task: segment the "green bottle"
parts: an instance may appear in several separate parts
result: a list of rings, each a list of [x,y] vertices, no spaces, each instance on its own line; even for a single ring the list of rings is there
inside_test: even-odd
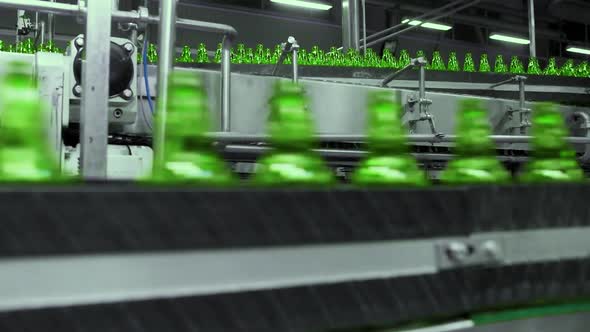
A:
[[[371,67],[375,68],[380,66],[380,60],[377,56],[374,50],[370,48],[368,48],[365,53],[364,62],[364,66],[367,67]]]
[[[9,45],[7,51],[7,52],[11,53],[15,53],[16,51],[16,47],[13,45]]]
[[[481,53],[480,59],[479,72],[486,73],[492,72],[491,71],[491,67],[489,63],[488,56],[487,54],[483,53],[482,55]]]
[[[510,73],[515,74],[523,74],[525,73],[523,64],[522,63],[518,57],[519,56],[512,56],[511,60],[510,69]]]
[[[426,69],[430,69],[430,64],[426,55],[424,51],[422,50],[418,50],[416,54],[416,58],[418,58],[422,57],[426,61],[426,65],[425,67]]]
[[[470,52],[469,52],[465,54],[463,69],[464,72],[475,72],[475,68],[474,61]]]
[[[58,180],[60,173],[56,158],[52,155],[50,147],[47,143],[47,138],[46,134],[44,108],[37,88],[31,76],[32,70],[30,64],[18,62],[8,63],[5,74],[0,84],[0,112],[1,116],[0,129],[0,181],[7,182],[48,182]]]
[[[556,106],[550,103],[538,103],[534,108],[532,115],[532,125],[531,129],[533,137],[531,144],[533,151],[533,158],[526,166],[525,171],[521,174],[520,179],[524,182],[532,183],[555,182],[576,182],[581,181],[585,178],[583,172],[577,164],[575,157],[575,153],[564,139],[568,134],[563,117]]]
[[[418,167],[416,161],[409,153],[407,145],[406,134],[401,122],[401,104],[396,101],[392,93],[387,91],[373,92],[369,97],[367,117],[367,143],[369,147],[369,156],[361,162],[352,177],[352,182],[357,185],[364,186],[405,186],[418,187],[427,185],[425,174]]]
[[[384,49],[382,59],[382,66],[386,68],[398,68],[398,64],[395,57],[392,53],[390,49]]]
[[[210,62],[206,46],[204,43],[200,43],[197,50],[197,55],[196,62],[199,63],[210,63]]]
[[[207,97],[201,77],[191,72],[175,70],[170,74],[168,90],[168,103],[166,113],[164,149],[164,156],[162,160],[156,159],[154,165],[154,170],[151,181],[156,183],[175,184],[183,184],[215,186],[225,186],[233,183],[233,176],[223,161],[213,149],[211,140],[207,137],[207,133],[210,129],[209,113]],[[158,115],[163,113],[157,111],[155,121],[161,121]],[[155,133],[158,137],[163,133],[157,132]],[[156,145],[155,150],[162,148]]]
[[[318,54],[319,60],[319,65],[322,66],[327,66],[329,65],[327,61],[326,56],[324,51],[320,49]]]
[[[558,68],[556,63],[556,59],[553,57],[551,57],[548,62],[547,66],[543,72],[544,75],[556,76],[560,74],[560,72]]]
[[[527,74],[534,75],[541,75],[542,72],[541,71],[539,63],[537,58],[535,57],[531,57],[529,60],[528,68],[527,69]]]
[[[190,63],[194,62],[193,55],[192,57],[192,52],[190,47],[185,45],[182,50],[180,57],[176,58],[176,62],[179,63]]]
[[[332,47],[330,50],[330,65],[335,66],[344,66],[346,65],[346,61],[345,56],[342,52],[342,51],[337,49],[336,47]]]
[[[439,51],[434,51],[432,56],[431,69],[434,70],[441,71],[445,71],[446,69],[446,67],[444,63],[441,55]]]
[[[52,40],[51,40],[46,43],[46,44],[43,48],[43,49],[45,52],[58,53],[63,53],[63,50],[56,46],[55,42]]]
[[[299,49],[297,54],[298,62],[299,65],[309,65],[309,56],[306,50],[304,49]]]
[[[459,111],[457,115],[457,124],[456,159],[450,161],[447,167],[441,174],[441,179],[444,183],[451,184],[493,184],[506,183],[510,180],[510,176],[501,163],[496,159],[494,142],[490,139],[491,127],[488,118],[487,112],[479,100],[465,100],[461,102]]]
[[[504,62],[503,56],[501,55],[497,55],[496,58],[494,68],[494,72],[496,73],[503,74],[508,72],[508,70]]]
[[[312,151],[314,144],[314,131],[311,114],[307,106],[307,100],[301,86],[286,80],[280,80],[275,87],[275,91],[270,103],[270,114],[268,124],[268,129],[270,136],[270,141],[275,149],[257,162],[258,166],[254,179],[255,184],[267,186],[291,186],[295,185],[308,186],[319,186],[332,184],[334,180],[332,173],[326,166],[322,158]]]
[[[457,57],[456,52],[450,52],[449,54],[449,58],[447,68],[448,71],[456,72],[460,71],[460,69]]]
[[[0,41],[0,52],[5,51],[5,45],[3,41],[1,39]]]
[[[361,67],[362,63],[360,55],[355,49],[350,48],[346,53],[346,60],[345,65],[351,67]]]
[[[30,54],[34,54],[36,50],[35,45],[33,39],[29,38],[28,38],[18,43],[17,48],[17,52],[19,53]]]
[[[257,44],[254,57],[254,63],[257,64],[266,64],[267,62],[265,58],[265,49],[263,45],[261,44]]]
[[[245,63],[246,59],[246,49],[244,44],[242,43],[241,43],[237,45],[237,48],[235,52],[232,52],[231,61],[233,63],[237,64],[241,64]]]
[[[151,43],[150,43],[148,47],[147,56],[148,62],[152,64],[157,63],[158,63],[159,59],[157,49],[155,45]]]
[[[272,59],[272,52],[270,48],[266,48],[265,53],[265,63],[268,64],[273,64]]]
[[[587,78],[590,76],[590,67],[588,63],[588,61],[582,61],[576,68],[576,77]]]
[[[564,64],[560,70],[560,74],[561,76],[565,76],[572,77],[576,75],[576,70],[574,66],[574,62],[572,59],[568,59]]]
[[[255,59],[254,50],[251,48],[247,48],[246,50],[246,54],[244,58],[244,62],[243,63],[247,64],[251,64],[255,63]]]
[[[221,63],[222,57],[222,44],[220,43],[219,42],[214,56],[213,62],[216,63]]]
[[[410,64],[411,60],[410,56],[407,50],[406,49],[402,49],[400,52],[398,63],[398,66],[401,68],[405,67]]]
[[[282,46],[280,45],[276,45],[274,51],[272,55],[271,62],[273,64],[277,64],[280,57],[282,53]]]
[[[322,63],[323,59],[321,57],[320,50],[318,46],[316,45],[317,46],[313,46],[309,54],[308,60],[309,60],[310,65],[318,66],[323,64]]]

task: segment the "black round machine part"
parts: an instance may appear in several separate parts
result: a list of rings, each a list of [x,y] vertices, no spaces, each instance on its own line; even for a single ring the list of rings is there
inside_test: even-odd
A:
[[[130,86],[134,73],[134,68],[131,54],[120,45],[113,42],[110,43],[110,62],[109,85],[109,96],[111,97],[119,95]],[[80,49],[75,58],[73,68],[76,82],[81,85],[82,79],[82,62],[81,60],[84,56],[85,48]]]

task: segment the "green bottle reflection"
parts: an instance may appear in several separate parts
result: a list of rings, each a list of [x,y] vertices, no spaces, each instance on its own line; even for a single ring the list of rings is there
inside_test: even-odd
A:
[[[200,43],[198,47],[197,52],[196,62],[199,63],[203,64],[204,63],[210,63],[210,59],[209,58],[207,49],[205,44],[204,43]]]
[[[314,145],[314,131],[312,119],[302,87],[290,81],[281,80],[276,83],[274,94],[270,102],[270,112],[268,124],[268,130],[274,150],[267,155],[262,157],[258,162],[257,172],[254,177],[254,182],[259,185],[270,186],[322,186],[332,184],[334,180],[332,173],[326,166],[321,157],[311,151]]]
[[[511,59],[510,69],[510,73],[515,74],[523,74],[525,73],[523,64],[522,63],[518,57],[519,56],[512,56]]]
[[[505,64],[504,59],[502,55],[497,55],[495,60],[494,71],[494,72],[499,74],[503,74],[508,72],[508,69]]]
[[[544,75],[555,76],[559,75],[560,73],[556,63],[556,59],[553,57],[551,57],[548,62],[547,66],[543,72]]]
[[[531,144],[533,151],[533,159],[526,166],[525,171],[521,174],[520,179],[524,182],[534,183],[553,182],[573,182],[582,181],[584,177],[583,171],[579,167],[575,158],[575,153],[567,143],[565,139],[568,133],[562,114],[558,110],[557,106],[549,103],[540,103],[535,105],[532,115],[532,125],[531,129],[533,137]]]
[[[529,63],[527,69],[527,74],[534,75],[540,75],[542,72],[537,58],[536,57],[532,57],[529,59]]]
[[[192,57],[192,52],[190,47],[185,45],[182,50],[181,54],[176,60],[177,63],[190,63],[194,62],[193,55]]]
[[[491,67],[489,63],[488,56],[487,54],[483,53],[480,57],[479,72],[486,73],[492,72],[491,71]]]
[[[165,140],[156,139],[155,142],[164,141],[164,146],[154,146],[156,152],[160,149],[164,148],[164,156],[162,160],[156,158],[154,165],[154,170],[151,181],[156,183],[219,186],[232,185],[234,178],[224,162],[213,149],[211,140],[207,137],[207,133],[210,129],[209,113],[207,97],[201,77],[191,72],[176,70],[170,74],[165,125],[165,133],[155,132],[155,136],[165,135]],[[155,121],[162,121],[158,115],[163,112],[157,111]]]
[[[49,182],[58,180],[60,173],[56,158],[52,155],[50,146],[47,142],[47,137],[45,125],[49,120],[37,88],[32,78],[32,69],[30,64],[17,62],[7,64],[5,74],[0,84],[0,181],[7,182]]]
[[[561,76],[565,76],[572,77],[576,75],[576,71],[574,66],[574,62],[572,59],[568,59],[564,64],[560,70],[560,74]]]
[[[456,153],[457,157],[448,164],[446,169],[441,173],[441,181],[450,184],[494,184],[505,183],[509,181],[510,177],[508,173],[500,162],[496,159],[494,142],[490,138],[491,128],[488,118],[487,112],[479,100],[465,100],[461,102],[459,111],[457,115],[457,130]]]
[[[475,72],[475,66],[473,58],[471,52],[470,54],[469,52],[465,54],[465,57],[463,67],[463,71],[466,72]]]
[[[457,57],[456,52],[450,52],[449,54],[449,58],[447,68],[448,71],[456,72],[460,71],[460,69]]]
[[[367,143],[369,147],[369,156],[363,160],[353,174],[352,181],[355,185],[366,186],[403,186],[420,187],[428,184],[424,173],[418,167],[415,159],[409,153],[407,145],[406,132],[401,123],[402,109],[401,104],[396,101],[392,93],[388,91],[380,91],[369,94],[367,114]]]
[[[432,56],[431,69],[434,70],[441,71],[445,71],[446,69],[446,67],[444,63],[441,55],[439,51],[434,51]]]

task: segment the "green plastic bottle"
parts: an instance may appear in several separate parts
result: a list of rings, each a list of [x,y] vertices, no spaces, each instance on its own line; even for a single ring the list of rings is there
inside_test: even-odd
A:
[[[386,68],[391,68],[396,69],[394,68],[399,68],[398,65],[397,61],[395,57],[392,53],[390,49],[384,49],[382,59],[382,66]]]
[[[488,55],[484,53],[480,56],[479,72],[483,73],[487,73],[491,72],[491,67],[489,63]]]
[[[0,182],[49,182],[58,180],[60,173],[56,158],[52,155],[51,150],[47,142],[46,125],[49,121],[45,119],[43,104],[37,88],[31,76],[32,70],[28,63],[14,62],[6,65],[6,72],[0,83]]]
[[[511,57],[510,72],[512,74],[524,74],[525,72],[524,67],[518,56],[513,56]]]
[[[441,173],[441,179],[444,183],[456,185],[469,184],[500,184],[509,182],[510,176],[501,163],[496,159],[494,142],[490,139],[491,127],[488,118],[487,112],[479,100],[462,100],[459,111],[457,115],[457,130],[456,153],[457,157],[448,164],[446,169]]]
[[[245,44],[242,43],[238,44],[235,52],[232,52],[231,61],[233,63],[237,64],[241,64],[245,63],[246,59],[246,49]]]
[[[246,54],[244,59],[244,63],[247,64],[253,64],[255,60],[254,50],[251,48],[247,48],[246,50]]]
[[[279,45],[276,45],[274,51],[272,55],[271,62],[273,64],[277,64],[280,57],[282,53],[282,47],[279,43]]]
[[[159,59],[157,49],[155,45],[151,43],[150,43],[148,47],[147,56],[148,62],[152,64],[158,63]]]
[[[463,71],[466,72],[475,72],[475,66],[473,58],[471,53],[469,52],[465,54],[465,57],[463,67]]]
[[[257,64],[266,64],[267,62],[267,60],[265,58],[265,49],[263,45],[261,44],[257,44],[255,51],[254,59],[254,63]]]
[[[558,110],[557,106],[550,103],[538,103],[534,108],[532,115],[532,125],[531,129],[533,137],[531,144],[533,151],[533,159],[526,165],[525,170],[520,177],[520,181],[531,183],[558,182],[578,182],[583,180],[584,176],[583,172],[577,164],[575,157],[575,153],[567,143],[564,138],[569,134],[562,115]]]
[[[373,92],[369,97],[367,116],[367,143],[369,147],[369,156],[363,160],[353,174],[352,181],[355,185],[366,186],[392,186],[421,187],[428,184],[424,173],[418,168],[415,158],[408,153],[406,134],[401,122],[401,104],[396,101],[392,93],[387,91]]]
[[[345,58],[346,58],[345,63],[346,66],[353,67],[362,67],[362,63],[361,58],[359,52],[354,49],[351,48],[347,50]]]
[[[33,39],[29,38],[28,38],[18,43],[17,50],[18,53],[30,54],[34,54],[36,51],[35,45]]]
[[[560,74],[560,72],[558,68],[556,63],[556,59],[553,57],[551,57],[548,62],[547,66],[543,72],[544,75],[556,76]]]
[[[318,66],[323,64],[322,63],[323,59],[321,57],[320,50],[318,46],[316,45],[317,46],[313,46],[309,54],[309,58],[308,58],[310,65]]]
[[[508,69],[505,64],[504,59],[502,55],[497,55],[495,60],[494,71],[494,72],[499,74],[503,74],[508,72]]]
[[[268,64],[272,64],[272,52],[270,48],[266,48],[265,53],[265,63]]]
[[[380,66],[380,60],[374,50],[370,48],[368,48],[365,53],[364,60],[364,67],[371,67],[375,68]]]
[[[448,71],[456,72],[460,71],[460,69],[457,57],[456,52],[450,52],[449,54],[449,58],[447,68]]]
[[[568,59],[564,64],[560,70],[560,74],[561,76],[565,76],[572,77],[576,75],[576,70],[574,65],[574,61],[572,59]]]
[[[217,47],[213,60],[214,63],[221,63],[222,57],[222,44],[220,43],[218,43]]]
[[[185,45],[182,50],[181,54],[176,60],[177,63],[190,63],[194,62],[193,55],[192,57],[192,52],[190,47]]]
[[[232,184],[234,179],[224,162],[213,149],[211,140],[207,138],[207,133],[210,129],[209,113],[207,97],[201,77],[191,72],[176,70],[170,74],[168,92],[168,104],[166,114],[164,153],[163,161],[156,158],[151,183],[217,186],[224,186]],[[161,121],[158,115],[163,113],[159,111],[156,115],[155,121]],[[154,145],[156,152],[163,147]],[[163,133],[157,132],[155,134],[159,137]]]
[[[446,67],[444,63],[441,55],[439,51],[434,51],[432,56],[431,69],[434,70],[441,71],[445,71],[446,69]]]
[[[402,49],[400,52],[398,60],[398,65],[401,69],[402,68],[410,64],[411,60],[409,53],[406,49]]]
[[[0,52],[5,51],[5,45],[3,41],[1,39],[0,41]]]
[[[529,63],[527,69],[527,74],[532,75],[541,75],[542,73],[538,60],[536,57],[532,57],[529,59]]]
[[[275,87],[274,94],[270,102],[270,114],[268,124],[268,131],[270,135],[270,141],[274,147],[273,151],[259,159],[256,173],[254,177],[254,183],[266,186],[324,186],[334,183],[333,173],[326,167],[322,158],[312,151],[314,144],[314,131],[311,114],[307,108],[307,100],[301,86],[290,81],[280,80]]]
[[[584,78],[588,78],[590,75],[590,67],[588,61],[582,61],[576,68],[576,77]]]
[[[197,49],[197,53],[196,62],[199,63],[203,64],[204,63],[210,63],[210,61],[207,50],[206,46],[204,43],[200,43]]]

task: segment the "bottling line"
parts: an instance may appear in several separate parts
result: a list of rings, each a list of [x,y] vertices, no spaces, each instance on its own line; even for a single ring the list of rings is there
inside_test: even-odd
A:
[[[425,53],[410,57],[399,67],[313,65],[296,36],[286,35],[271,64],[234,61],[239,31],[229,25],[182,18],[175,0],[159,0],[157,16],[144,5],[130,11],[121,11],[117,1],[78,0],[76,4],[36,0],[0,0],[0,7],[17,10],[17,36],[35,34],[52,39],[53,22],[32,22],[24,13],[44,13],[85,22],[85,32],[69,40],[65,52],[0,52],[0,78],[14,61],[26,63],[47,108],[46,139],[66,180],[47,183],[3,183],[0,187],[0,328],[4,331],[437,331],[585,331],[590,318],[590,210],[584,198],[590,187],[582,182],[541,184],[437,185],[426,188],[359,188],[348,185],[309,188],[248,186],[213,188],[203,186],[137,182],[150,176],[155,163],[165,158],[164,144],[172,71],[200,76],[213,126],[206,136],[234,173],[246,178],[257,171],[259,156],[273,150],[267,132],[274,87],[284,80],[303,85],[315,126],[316,152],[345,184],[367,153],[367,116],[363,111],[374,93],[387,93],[400,103],[410,152],[431,181],[437,182],[447,162],[456,158],[458,103],[468,96],[488,110],[495,157],[516,177],[533,157],[531,119],[539,102],[556,102],[569,131],[564,140],[572,145],[581,169],[590,169],[590,74],[566,76],[535,75],[525,72],[499,72],[434,70]],[[404,32],[419,28],[424,20],[436,21],[483,2],[458,0],[413,18],[417,25],[400,24],[371,35],[359,36],[358,0],[343,0],[343,49],[364,50]],[[216,33],[220,42],[215,61],[176,61],[176,29]],[[148,25],[158,25],[158,56],[148,60]],[[534,58],[534,0],[530,0],[531,53]],[[116,22],[127,37],[112,37],[111,22]]]

